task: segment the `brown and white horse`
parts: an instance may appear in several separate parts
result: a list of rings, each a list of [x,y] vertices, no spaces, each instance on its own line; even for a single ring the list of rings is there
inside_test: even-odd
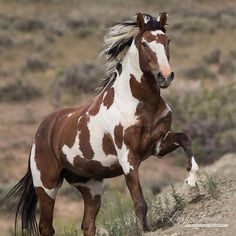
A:
[[[65,179],[80,191],[84,200],[84,215],[82,225],[83,235],[90,236],[95,235],[95,220],[100,207],[104,179],[123,175],[132,197],[135,212],[140,221],[143,232],[148,231],[148,227],[146,219],[147,207],[142,191],[139,179],[139,164],[151,155],[161,157],[181,146],[187,155],[187,170],[191,172],[187,180],[189,185],[194,186],[196,182],[198,168],[192,151],[190,138],[185,133],[174,133],[171,129],[172,116],[170,107],[166,104],[160,94],[160,89],[168,87],[174,78],[169,62],[169,39],[165,32],[167,13],[160,14],[159,20],[149,15],[138,13],[136,22],[131,21],[118,24],[110,29],[105,38],[105,48],[104,53],[111,64],[108,70],[109,77],[103,82],[103,88],[95,100],[86,106],[59,110],[47,116],[41,124],[35,136],[30,155],[28,172],[12,190],[8,193],[7,198],[16,198],[16,224],[19,218],[22,222],[22,232],[26,229],[25,235],[35,235],[50,236],[54,235],[53,220],[53,211],[57,192]],[[39,230],[38,231],[35,215],[36,204],[39,200],[40,210]]]

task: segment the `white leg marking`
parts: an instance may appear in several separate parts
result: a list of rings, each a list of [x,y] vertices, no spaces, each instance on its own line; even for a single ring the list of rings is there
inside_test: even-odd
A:
[[[76,183],[72,185],[77,186],[85,187],[89,190],[92,197],[93,199],[96,196],[101,196],[103,191],[103,185],[104,187],[103,181],[99,181],[92,179],[87,182],[85,183]]]
[[[194,157],[192,157],[192,167],[189,173],[189,175],[187,179],[186,180],[187,183],[192,187],[196,186],[197,181],[198,177],[198,174],[199,168],[196,162],[195,161]]]
[[[58,188],[48,189],[44,187],[42,182],[41,179],[40,172],[37,168],[35,158],[35,151],[36,147],[35,143],[33,143],[31,151],[30,160],[30,165],[33,181],[34,187],[42,187],[47,194],[53,199],[55,199],[57,194]]]

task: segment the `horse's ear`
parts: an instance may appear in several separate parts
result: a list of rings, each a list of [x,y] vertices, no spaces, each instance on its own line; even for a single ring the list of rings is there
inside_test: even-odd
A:
[[[161,13],[160,14],[160,21],[159,19],[160,23],[160,26],[164,28],[167,23],[167,20],[168,14],[165,12]]]
[[[138,26],[140,31],[143,31],[145,26],[144,18],[142,14],[140,13],[141,12],[137,13],[137,18],[136,22],[137,20],[137,24]]]

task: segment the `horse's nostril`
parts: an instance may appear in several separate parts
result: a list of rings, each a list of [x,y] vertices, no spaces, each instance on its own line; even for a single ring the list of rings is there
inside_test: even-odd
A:
[[[171,72],[167,79],[169,80],[173,80],[174,78],[174,72]]]
[[[162,73],[160,71],[157,76],[158,76],[159,79],[164,80],[164,77]]]

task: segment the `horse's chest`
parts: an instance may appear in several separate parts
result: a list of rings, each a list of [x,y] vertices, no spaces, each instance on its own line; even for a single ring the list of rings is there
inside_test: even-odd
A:
[[[136,153],[144,154],[148,152],[148,149],[149,151],[151,147],[153,142],[152,143],[151,133],[152,133],[150,128],[144,128],[142,125],[138,124],[139,125],[135,125],[131,126],[125,130],[124,135],[124,142],[129,148],[130,149]]]

